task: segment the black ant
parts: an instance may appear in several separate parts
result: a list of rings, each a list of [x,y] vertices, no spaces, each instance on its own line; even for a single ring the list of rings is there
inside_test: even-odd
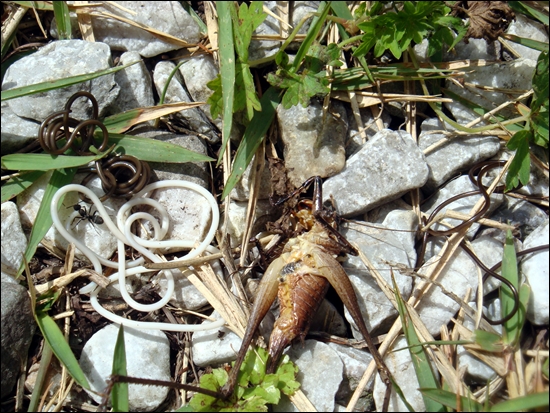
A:
[[[104,223],[103,218],[99,215],[97,210],[92,214],[91,212],[92,208],[91,206],[89,211],[84,205],[76,204],[71,207],[80,214],[80,220],[76,223],[75,227],[83,220],[87,220],[93,224],[100,225]]]

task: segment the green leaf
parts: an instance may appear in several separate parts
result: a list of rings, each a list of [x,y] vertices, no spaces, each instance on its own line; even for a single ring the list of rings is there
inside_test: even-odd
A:
[[[549,19],[548,15],[540,12],[536,9],[530,6],[528,2],[520,1],[509,1],[508,4],[514,11],[521,13],[534,18],[538,20],[542,23],[547,26],[549,25]]]
[[[221,95],[222,100],[214,110],[219,114],[223,112],[222,144],[217,164],[219,165],[221,161],[231,133],[233,118],[234,99],[235,89],[235,58],[233,28],[232,23],[230,9],[234,7],[234,3],[221,1],[217,3],[217,8],[219,19],[219,24],[220,72],[220,92],[214,99]]]
[[[119,330],[114,350],[112,370],[112,376],[127,376],[127,370],[126,355],[124,337],[124,328],[121,323]],[[118,382],[113,385],[111,396],[111,402],[113,407],[113,411],[118,412],[129,412],[129,405],[128,382]]]
[[[279,92],[275,89],[271,87],[264,93],[260,102],[262,107],[262,111],[256,111],[250,123],[246,129],[236,154],[231,175],[229,177],[222,194],[222,200],[226,197],[234,187],[240,179],[254,155],[271,124],[275,115],[277,105],[279,104],[281,98]]]
[[[220,73],[216,78],[207,83],[207,87],[213,91],[213,92],[208,99],[207,102],[210,106],[211,115],[214,120],[219,117],[222,112],[224,107],[223,100],[223,95],[221,79]],[[229,105],[231,112],[231,120],[232,118],[232,104]],[[231,103],[233,100],[231,98]]]
[[[520,294],[520,307],[513,317],[503,324],[503,343],[514,347],[518,343],[525,319],[524,317],[525,309],[521,303],[522,294],[520,290],[518,268],[514,240],[511,230],[507,230],[506,243],[505,241],[502,265],[502,276],[512,284]],[[503,318],[510,314],[515,305],[515,300],[511,291],[507,285],[503,283],[500,288],[501,312]],[[525,297],[526,292],[525,288],[523,294]]]
[[[1,191],[1,201],[2,203],[11,199],[19,194],[25,190],[30,186],[38,179],[45,174],[46,171],[31,171],[22,173],[17,176],[11,178],[2,186]]]
[[[529,182],[530,167],[529,146],[529,141],[533,138],[531,132],[523,130],[515,133],[513,137],[509,141],[507,145],[509,149],[516,150],[514,157],[510,165],[506,178],[506,191],[510,190],[518,186],[519,182],[525,185]]]
[[[549,58],[548,51],[540,53],[537,63],[535,72],[532,80],[535,99],[532,104],[532,110],[537,111],[540,107],[545,106],[548,108],[549,94],[549,81],[548,77],[549,65]]]
[[[432,388],[419,388],[419,390],[423,396],[449,407],[454,410],[461,409],[461,411],[472,412],[479,412],[483,410],[483,406],[475,400],[462,396],[458,396],[457,394],[444,390]]]
[[[279,378],[279,382],[277,386],[283,393],[289,396],[295,393],[295,391],[299,389],[300,383],[296,380],[296,376],[298,372],[298,368],[295,364],[290,362],[288,355],[285,355],[281,360],[277,369],[275,373]]]
[[[139,62],[137,61],[128,64],[87,74],[73,76],[55,80],[43,82],[39,83],[1,91],[1,100],[4,101],[15,98],[48,91],[65,87],[91,80],[98,77],[117,72]]]
[[[12,170],[16,170],[43,171],[83,166],[89,163],[102,158],[105,154],[105,153],[93,156],[74,156],[27,153],[23,154],[13,154],[2,156],[2,168]]]
[[[420,387],[429,388],[439,388],[439,384],[435,377],[423,346],[422,346],[413,324],[406,305],[397,286],[392,272],[392,279],[394,287],[395,295],[398,306],[398,310],[401,320],[405,337],[408,344],[412,363],[415,370],[416,376]],[[423,397],[426,408],[426,411],[433,411],[442,412],[446,410],[441,403],[435,402],[427,397]]]
[[[474,342],[480,346],[483,350],[491,352],[499,352],[503,351],[503,347],[502,338],[500,334],[492,333],[482,330],[475,330],[473,336]]]
[[[240,85],[235,94],[234,108],[234,112],[238,112],[244,109],[246,109],[245,113],[249,122],[252,118],[255,110],[258,111],[262,109],[258,98],[256,92],[253,78],[248,64],[240,62],[236,62],[236,71],[235,84]]]
[[[44,191],[43,197],[33,226],[31,232],[26,250],[24,255],[26,259],[22,262],[29,262],[35,254],[37,246],[41,242],[45,235],[52,225],[51,208],[51,201],[55,193],[63,186],[71,183],[76,172],[76,168],[71,168],[69,169],[62,169],[54,170],[52,175]],[[19,275],[23,271],[24,267],[23,264],[18,273]]]
[[[35,318],[42,333],[55,355],[59,360],[67,369],[69,373],[80,386],[86,389],[90,389],[88,382],[81,368],[63,334],[53,319],[43,312],[36,312]]]
[[[213,161],[213,159],[205,155],[190,151],[178,145],[155,139],[129,135],[119,134],[110,134],[109,138],[109,142],[115,144],[114,153],[132,155],[143,161],[156,162],[180,163],[189,162],[206,162]]]
[[[68,7],[66,1],[54,1],[53,4],[54,17],[56,22],[59,35],[59,40],[66,40],[72,38],[71,25],[71,21]]]
[[[489,411],[494,412],[501,412],[524,411],[532,410],[539,411],[548,411],[549,401],[549,391],[538,393],[530,394],[498,403],[492,406]]]

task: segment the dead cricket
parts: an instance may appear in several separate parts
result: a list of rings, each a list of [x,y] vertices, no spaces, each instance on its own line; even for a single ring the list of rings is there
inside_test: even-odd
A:
[[[312,320],[330,285],[334,288],[355,321],[376,363],[381,378],[387,387],[382,410],[387,411],[391,387],[391,374],[368,332],[360,311],[352,284],[337,258],[345,254],[358,255],[357,251],[336,229],[336,214],[322,207],[321,177],[310,177],[300,188],[276,203],[282,204],[314,184],[313,200],[300,200],[296,209],[292,213],[299,234],[289,239],[284,246],[282,254],[269,265],[260,283],[251,314],[237,358],[228,376],[227,382],[217,393],[179,384],[178,387],[196,391],[225,400],[231,397],[237,383],[239,372],[254,336],[261,322],[277,297],[280,305],[280,314],[274,325],[269,342],[266,374],[273,373],[276,369],[284,349],[293,343],[301,343],[305,338]],[[119,377],[115,381],[134,381],[130,378]]]
[[[352,284],[336,257],[343,254],[357,255],[357,251],[336,229],[335,215],[322,207],[321,178],[317,176],[308,179],[301,187],[278,203],[282,203],[308,187],[314,182],[313,201],[299,201],[300,209],[294,213],[296,220],[306,230],[302,234],[288,240],[283,249],[282,255],[270,264],[261,280],[248,325],[238,355],[227,382],[220,391],[221,398],[227,399],[232,394],[237,381],[238,373],[257,329],[277,296],[280,304],[280,315],[276,321],[269,341],[267,374],[274,372],[284,349],[294,342],[303,342],[312,319],[331,284],[352,316],[363,336],[379,370],[379,374],[387,387],[383,411],[387,410],[391,386],[390,373],[368,332],[360,311]]]

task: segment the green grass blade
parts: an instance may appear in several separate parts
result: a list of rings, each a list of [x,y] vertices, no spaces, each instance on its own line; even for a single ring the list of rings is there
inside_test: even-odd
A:
[[[180,3],[185,10],[193,19],[198,26],[199,26],[200,32],[203,36],[206,36],[208,31],[206,24],[203,21],[192,8],[190,2],[184,1],[180,2]]]
[[[99,159],[106,155],[104,154],[89,156],[78,156],[56,155],[44,154],[29,153],[25,154],[12,154],[3,156],[1,160],[2,168],[13,170],[35,170],[44,171],[65,168],[69,168],[82,166]]]
[[[473,412],[477,412],[482,411],[483,406],[479,403],[474,400],[470,399],[466,397],[462,396],[457,397],[457,394],[444,390],[431,388],[427,389],[423,388],[419,388],[419,390],[422,394],[422,395],[450,408],[454,410],[460,409],[460,411]],[[458,404],[458,398],[460,401],[460,407]]]
[[[128,64],[88,74],[78,75],[56,80],[43,82],[2,91],[1,94],[1,100],[4,101],[23,96],[25,96],[48,91],[65,87],[91,80],[98,77],[117,72],[139,62],[137,61]]]
[[[35,318],[40,329],[45,339],[55,355],[59,360],[67,369],[69,373],[79,385],[86,389],[90,389],[87,379],[79,365],[77,360],[72,351],[63,334],[53,319],[45,313],[41,312],[36,312]]]
[[[236,154],[231,174],[222,193],[222,199],[229,194],[240,179],[262,141],[270,126],[276,113],[276,109],[281,99],[281,93],[271,86],[264,94],[260,101],[262,108],[262,112],[255,112],[253,117],[245,132]]]
[[[549,50],[549,44],[532,39],[520,37],[516,35],[512,34],[503,35],[506,39],[532,49],[537,50],[542,52],[546,51],[547,53]]]
[[[8,201],[22,192],[30,186],[46,172],[44,171],[32,171],[28,172],[22,173],[18,176],[10,178],[1,188],[1,203]]]
[[[27,411],[30,412],[38,412],[38,407],[41,397],[42,388],[46,378],[48,369],[53,355],[53,353],[51,348],[46,341],[44,345],[40,361],[39,368],[36,378],[35,385],[32,392],[31,397]]]
[[[112,375],[127,376],[127,367],[124,337],[124,328],[122,324],[120,326],[114,351],[112,371]],[[129,412],[129,406],[128,383],[124,382],[118,382],[113,385],[111,396],[111,402],[113,407],[113,411],[118,412]]]
[[[59,36],[59,40],[67,40],[72,38],[71,25],[69,10],[66,1],[53,1],[53,7],[54,15],[57,26]]]
[[[396,299],[405,337],[409,346],[409,350],[417,378],[420,387],[427,388],[439,389],[439,385],[433,373],[427,356],[415,330],[413,323],[405,303],[398,289],[392,272],[392,278]],[[444,405],[427,397],[423,397],[426,409],[426,411],[433,412],[441,412],[445,411]]]
[[[320,10],[318,18],[314,18],[303,42],[300,46],[296,54],[295,58],[293,62],[292,67],[297,71],[305,57],[311,46],[317,37],[323,26],[326,20],[327,15],[330,10],[330,5],[325,2],[321,2],[319,6]]]
[[[529,2],[519,1],[509,1],[508,3],[511,8],[515,11],[526,15],[534,18],[538,20],[542,23],[547,26],[549,25],[549,16],[540,12],[536,9],[527,4]]]
[[[549,392],[547,391],[542,393],[530,394],[495,404],[490,409],[491,412],[501,412],[524,411],[532,410],[541,411],[548,411],[549,403]]]
[[[510,230],[508,229],[505,243],[502,264],[502,276],[511,282],[514,287],[521,293],[519,282],[518,265],[514,243],[514,239]],[[518,343],[525,318],[525,308],[520,301],[520,307],[514,316],[503,324],[503,343],[513,347]],[[503,283],[500,289],[501,309],[501,313],[503,317],[509,314],[514,307],[515,303],[514,296],[508,287]],[[525,297],[525,287],[523,294]]]
[[[203,102],[195,102],[191,103],[187,102],[176,102],[178,103],[160,104],[156,106],[133,109],[110,116],[105,118],[103,122],[109,133],[123,133],[132,127],[140,123],[146,122],[172,113],[201,106]]]
[[[20,275],[24,268],[24,262],[29,262],[36,252],[36,248],[52,225],[52,221],[50,204],[54,194],[58,190],[63,186],[71,183],[76,172],[76,168],[72,168],[70,169],[64,169],[54,170],[49,182],[44,192],[42,201],[33,226],[29,239],[27,248],[24,255],[25,259],[18,273]]]
[[[231,7],[235,7],[232,2],[218,1],[216,5],[219,19],[219,43],[220,65],[220,72],[222,88],[223,112],[222,144],[217,164],[219,165],[221,161],[230,136],[232,126],[233,114],[233,105],[235,92],[234,88],[235,78],[235,56],[232,21],[231,16]]]
[[[193,152],[178,145],[154,139],[136,136],[120,134],[110,134],[109,142],[116,145],[112,152],[119,154],[126,154],[134,156],[143,161],[176,163],[193,162],[206,162],[213,161],[213,159],[205,155]]]

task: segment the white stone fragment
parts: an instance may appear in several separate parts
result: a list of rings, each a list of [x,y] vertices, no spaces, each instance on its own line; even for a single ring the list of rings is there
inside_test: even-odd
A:
[[[125,345],[128,376],[148,379],[170,381],[170,348],[168,339],[163,331],[155,330],[138,330],[128,327],[124,327],[124,341]],[[110,324],[93,335],[83,348],[79,363],[90,384],[92,391],[103,393],[107,385],[106,381],[112,373],[113,357],[115,345],[119,330],[119,325]],[[168,394],[169,388],[156,386],[129,384],[129,407],[131,411],[153,411],[162,403]],[[87,392],[96,402],[101,403],[102,397],[95,393]]]
[[[12,276],[16,276],[22,261],[23,254],[27,247],[27,239],[24,234],[22,228],[17,207],[14,202],[4,202],[1,206],[1,270],[6,273]]]

